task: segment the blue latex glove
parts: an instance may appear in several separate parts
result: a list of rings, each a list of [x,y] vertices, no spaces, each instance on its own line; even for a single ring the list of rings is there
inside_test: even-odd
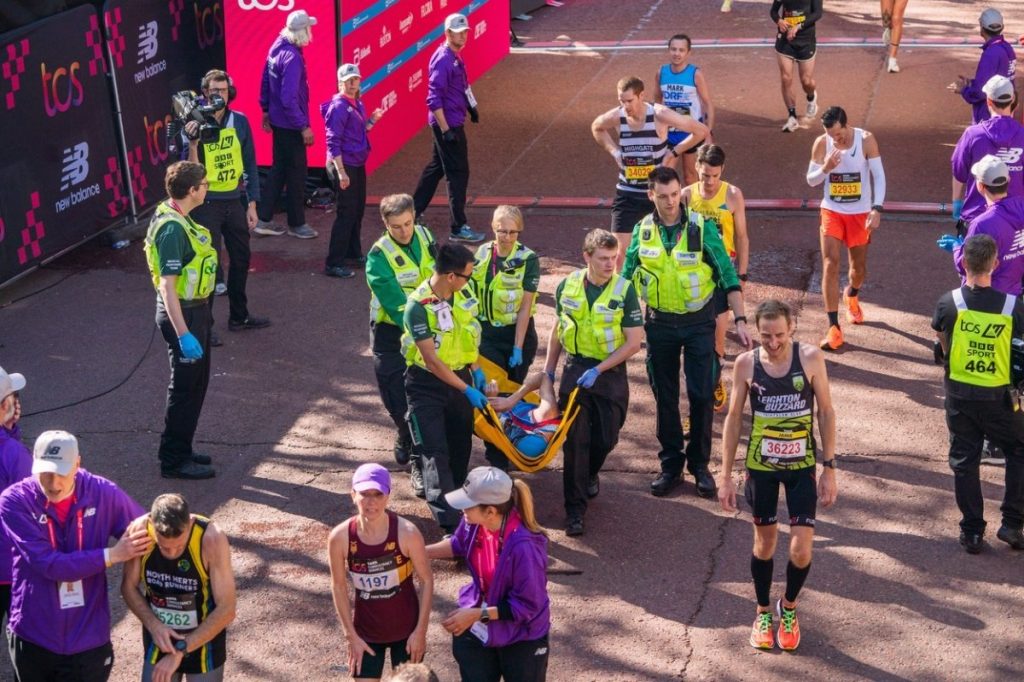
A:
[[[481,410],[485,409],[488,404],[488,401],[486,397],[482,392],[471,386],[467,386],[463,392],[473,407]]]
[[[478,368],[472,370],[473,387],[479,391],[483,391],[486,389],[487,381],[485,374],[482,369]]]
[[[593,368],[589,369],[581,376],[577,382],[577,385],[590,390],[601,373],[596,367]]]
[[[950,234],[943,234],[936,242],[937,246],[942,249],[951,253],[958,247],[963,245],[963,239]]]
[[[964,202],[962,199],[957,199],[952,201],[952,217],[954,221],[958,221],[961,217],[962,210]]]
[[[556,379],[556,377],[555,372],[551,371],[553,372],[546,372],[547,377],[549,378],[552,383],[554,383]]]
[[[203,358],[203,350],[201,345],[197,338],[190,332],[187,332],[179,337],[179,344],[183,357],[192,360],[197,360]]]
[[[513,347],[512,352],[508,364],[508,368],[514,368],[522,364],[522,349],[518,347]]]

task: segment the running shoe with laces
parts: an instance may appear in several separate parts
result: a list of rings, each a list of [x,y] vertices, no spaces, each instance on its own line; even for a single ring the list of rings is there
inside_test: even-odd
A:
[[[847,317],[850,322],[854,324],[862,324],[864,320],[863,311],[859,304],[859,300],[858,296],[851,296],[844,290],[843,300],[847,310]]]
[[[843,335],[840,327],[833,325],[830,326],[826,335],[819,344],[822,350],[837,350],[843,345],[844,341]]]
[[[800,632],[796,609],[790,609],[782,606],[781,599],[777,601],[776,612],[780,620],[780,625],[778,631],[778,644],[781,649],[791,651],[797,649],[800,643]]]
[[[895,57],[889,57],[887,61],[887,73],[900,73],[900,68],[897,61]]]
[[[749,641],[751,646],[758,649],[764,649],[769,650],[774,647],[773,622],[772,613],[768,611],[758,613],[752,628]]]
[[[812,118],[816,116],[818,112],[818,95],[816,91],[815,92],[812,99],[807,102],[806,115],[808,118]]]
[[[717,384],[714,391],[714,412],[721,412],[726,406],[728,397],[727,390],[724,384],[722,377],[719,377]]]
[[[783,126],[781,130],[785,133],[793,132],[799,129],[799,122],[797,118],[793,116],[789,116],[786,122]]]

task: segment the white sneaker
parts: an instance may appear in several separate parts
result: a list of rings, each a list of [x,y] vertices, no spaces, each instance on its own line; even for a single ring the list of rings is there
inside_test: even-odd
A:
[[[721,12],[726,13],[731,12],[733,0],[723,0],[721,7]]]
[[[892,73],[900,73],[900,68],[897,61],[895,57],[889,57],[887,61],[887,72]]]
[[[883,30],[882,39],[883,45],[887,46],[891,44],[891,28],[887,27]]]
[[[815,117],[818,111],[818,106],[817,102],[818,98],[817,92],[815,91],[813,99],[807,102],[806,115],[809,119]]]
[[[799,122],[797,118],[793,116],[789,116],[786,122],[781,130],[786,133],[795,131],[799,129]]]
[[[260,219],[253,231],[256,235],[263,236],[280,236],[286,234],[286,229],[275,225],[271,222],[265,222]]]

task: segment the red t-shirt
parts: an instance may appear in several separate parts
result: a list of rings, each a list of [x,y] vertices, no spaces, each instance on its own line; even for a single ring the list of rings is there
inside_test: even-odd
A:
[[[489,530],[480,525],[474,543],[469,555],[468,559],[480,580],[482,594],[486,594],[495,572],[499,554],[498,532]],[[502,544],[506,541],[512,532],[521,525],[521,520],[517,511],[512,508],[505,525],[505,532]]]
[[[75,495],[71,495],[59,502],[50,504],[54,509],[57,516],[58,520],[61,525],[65,524],[69,515],[71,507],[75,500]]]

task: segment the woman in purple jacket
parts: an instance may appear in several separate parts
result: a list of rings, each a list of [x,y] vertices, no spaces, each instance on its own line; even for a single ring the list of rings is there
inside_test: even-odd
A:
[[[366,201],[366,174],[365,165],[371,148],[367,133],[384,113],[379,108],[368,116],[360,96],[361,74],[356,64],[345,63],[338,70],[338,93],[329,101],[321,104],[321,112],[325,120],[327,148],[326,170],[337,189],[337,209],[325,265],[325,274],[332,277],[349,278],[355,275],[345,264],[363,265],[365,261],[362,251],[360,232]]]
[[[532,494],[524,481],[513,481],[506,473],[494,467],[478,467],[470,472],[463,487],[445,495],[451,507],[464,511],[464,517],[452,536],[427,547],[429,558],[463,558],[473,580],[460,590],[457,607],[441,623],[453,636],[453,655],[458,663],[463,682],[535,682],[545,680],[548,660],[550,619],[549,600],[546,589],[547,536],[535,519]]]
[[[0,366],[0,492],[26,477],[31,475],[32,455],[26,447],[21,443],[18,423],[21,415],[21,407],[19,392],[25,388],[26,382],[24,376],[18,373],[8,373]],[[8,617],[11,598],[12,568],[12,544],[0,526],[0,619]]]

